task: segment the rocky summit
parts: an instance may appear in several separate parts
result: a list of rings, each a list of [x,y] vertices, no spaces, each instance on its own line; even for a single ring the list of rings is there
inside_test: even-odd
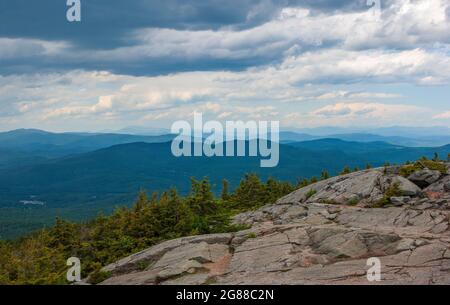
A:
[[[444,164],[447,169],[438,171],[424,167],[404,176],[401,167],[389,167],[366,170],[324,180],[298,190],[272,204],[258,210],[237,215],[234,219],[234,223],[247,225],[248,229],[239,232],[188,237],[167,241],[130,256],[102,269],[109,277],[100,284],[310,284],[450,284],[450,232],[449,227],[450,205],[450,177],[448,164]],[[377,257],[381,263],[381,281],[371,282],[367,279],[368,258]]]

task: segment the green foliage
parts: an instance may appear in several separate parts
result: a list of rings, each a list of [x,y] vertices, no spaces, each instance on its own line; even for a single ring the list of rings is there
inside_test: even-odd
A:
[[[403,191],[400,189],[400,185],[397,181],[396,183],[392,183],[386,191],[383,197],[380,201],[376,203],[374,207],[383,207],[391,203],[391,197],[396,197],[401,196],[403,195]]]
[[[325,171],[322,171],[320,180],[326,180],[330,178],[330,176],[328,172],[329,171],[323,170]]]
[[[159,195],[155,193],[150,197],[142,190],[131,208],[119,208],[109,216],[99,216],[87,223],[77,224],[57,218],[53,227],[35,233],[16,241],[0,241],[0,284],[66,284],[66,260],[72,256],[80,258],[82,265],[82,277],[90,276],[91,283],[98,283],[108,278],[111,274],[100,271],[103,266],[165,240],[191,235],[238,231],[247,227],[232,225],[230,219],[236,213],[255,209],[266,204],[275,202],[279,198],[291,192],[295,189],[290,183],[282,182],[270,178],[263,183],[256,174],[247,174],[233,193],[228,193],[226,182],[221,197],[216,199],[211,189],[211,185],[206,178],[199,180],[191,179],[191,190],[188,196],[182,198],[174,188]]]
[[[310,198],[318,192],[314,189],[310,189],[305,195],[306,199],[309,199]]]
[[[299,189],[307,186],[310,185],[310,181],[307,179],[303,179],[299,180],[297,184],[297,188],[299,188]]]
[[[229,182],[225,179],[223,179],[222,182],[222,189],[221,198],[223,201],[227,201],[230,198],[229,193]]]
[[[359,198],[355,196],[355,197],[352,198],[348,200],[347,205],[352,206],[354,206],[358,205],[359,201],[360,203],[360,198]]]
[[[341,175],[346,175],[351,173],[351,170],[349,166],[345,166],[343,170],[340,174]]]
[[[437,162],[439,162],[440,161],[439,154],[436,152],[435,151],[432,161]]]
[[[447,168],[445,164],[439,161],[437,161],[429,160],[423,157],[422,159],[414,163],[411,163],[403,165],[400,169],[400,175],[404,177],[407,177],[414,173],[414,172],[427,168],[431,170],[435,170],[439,171],[443,174],[447,174]]]
[[[97,284],[102,282],[111,277],[111,273],[109,272],[105,272],[97,270],[97,271],[94,272],[90,274],[89,279],[89,283],[93,284]]]
[[[226,203],[229,208],[235,213],[244,211],[253,210],[263,206],[274,202],[281,197],[290,193],[296,189],[291,183],[277,181],[273,178],[269,178],[266,183],[262,182],[257,175],[252,173],[253,174],[247,174],[241,181],[239,185]]]
[[[257,237],[256,233],[252,232],[250,233],[249,233],[247,237],[250,239],[253,239]]]
[[[332,199],[324,199],[320,201],[322,204],[335,205],[339,205],[339,203]]]

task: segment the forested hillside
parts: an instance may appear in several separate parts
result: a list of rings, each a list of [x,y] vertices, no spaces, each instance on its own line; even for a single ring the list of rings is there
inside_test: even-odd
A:
[[[220,196],[215,196],[211,190],[211,184],[205,179],[198,181],[192,179],[190,193],[186,196],[180,196],[175,188],[163,193],[149,196],[142,191],[131,208],[124,207],[117,209],[111,216],[100,216],[86,223],[78,224],[57,218],[54,226],[15,241],[0,241],[0,284],[66,284],[66,260],[73,256],[80,258],[82,263],[82,270],[84,277],[94,271],[93,281],[101,281],[106,275],[97,271],[103,266],[125,256],[148,247],[164,240],[191,235],[234,231],[243,227],[230,224],[230,217],[239,212],[253,209],[272,202],[296,189],[292,184],[271,179],[263,183],[255,174],[248,174],[242,180],[234,192],[229,192],[228,182],[224,179]]]

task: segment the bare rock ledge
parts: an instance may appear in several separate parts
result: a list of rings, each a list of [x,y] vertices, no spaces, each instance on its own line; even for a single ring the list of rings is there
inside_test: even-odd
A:
[[[104,268],[111,276],[101,284],[153,285],[161,284],[371,284],[366,277],[367,269],[366,262],[368,257],[378,257],[382,264],[382,281],[377,284],[450,284],[450,191],[449,176],[426,172],[415,175],[412,180],[417,181],[423,178],[427,181],[418,185],[407,179],[397,175],[395,168],[368,170],[332,178],[298,190],[279,200],[275,204],[266,206],[258,210],[237,215],[233,220],[237,223],[250,225],[250,229],[230,234],[218,234],[189,237],[167,241],[123,259]],[[379,201],[392,183],[397,183],[403,194],[391,199],[393,204],[380,208],[372,208],[373,204]]]

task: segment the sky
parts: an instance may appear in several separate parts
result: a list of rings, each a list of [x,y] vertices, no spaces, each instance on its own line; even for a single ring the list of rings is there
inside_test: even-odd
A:
[[[81,22],[67,22],[66,13],[69,8],[64,0],[0,0],[0,131],[20,128],[36,128],[54,131],[92,131],[115,130],[130,126],[162,127],[169,128],[176,120],[192,120],[194,112],[202,112],[205,120],[278,120],[283,128],[311,128],[323,126],[356,127],[417,126],[450,126],[450,0],[168,0],[81,0]]]

